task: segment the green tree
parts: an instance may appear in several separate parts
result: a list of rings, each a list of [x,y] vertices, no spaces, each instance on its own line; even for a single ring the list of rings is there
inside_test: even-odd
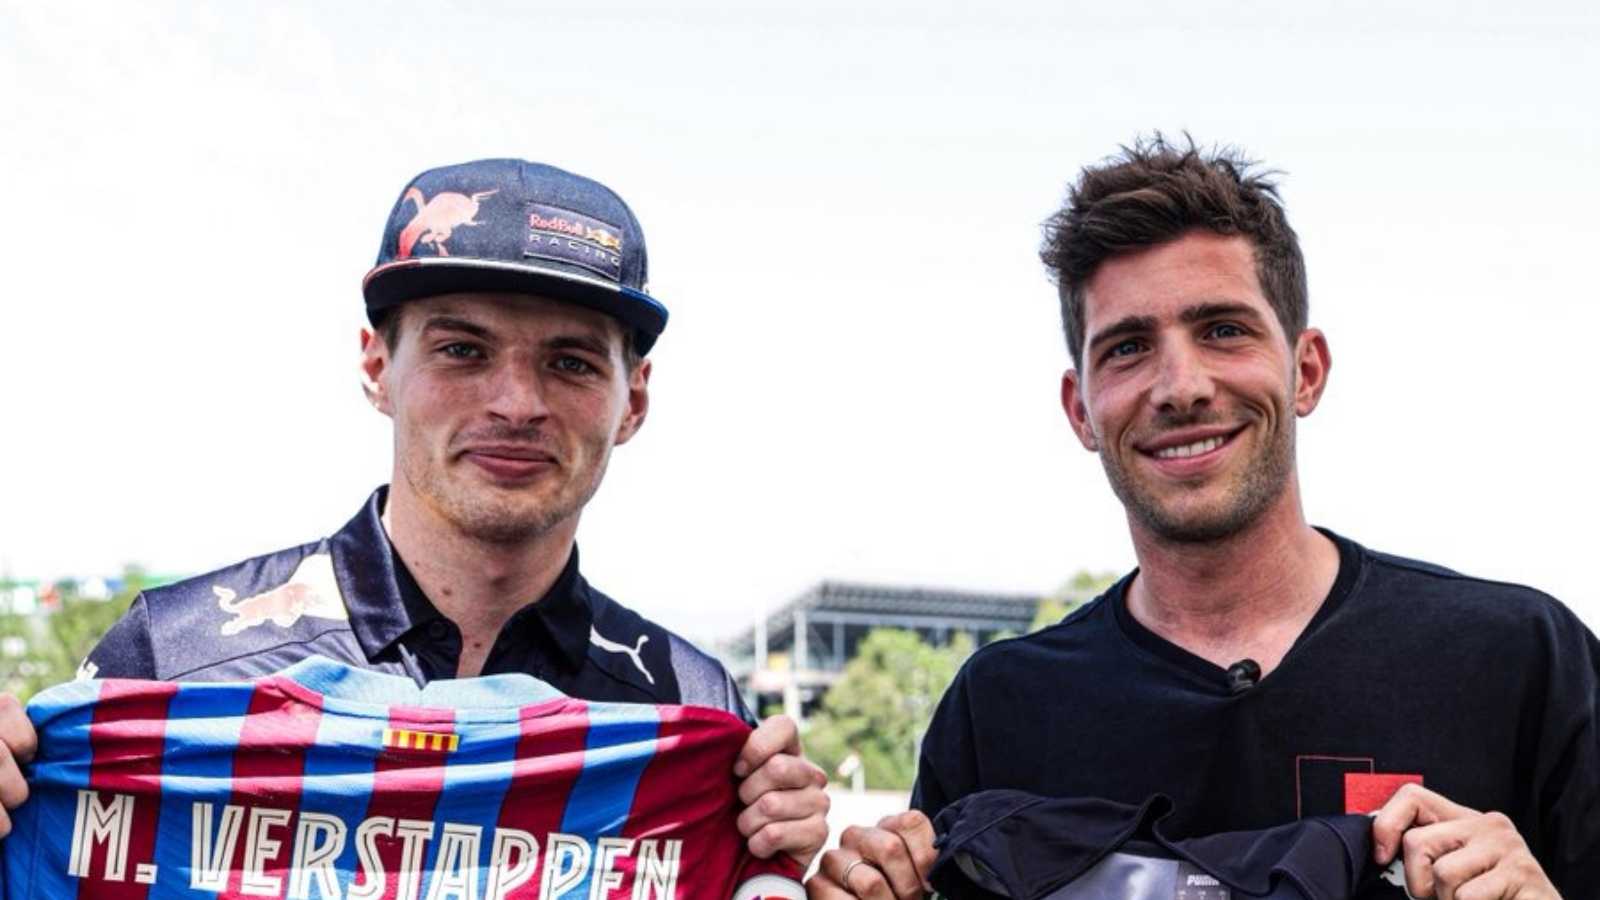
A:
[[[1119,576],[1111,572],[1094,573],[1087,570],[1080,570],[1049,595],[1041,599],[1029,631],[1035,631],[1057,623],[1080,605],[1102,592],[1116,581]]]
[[[118,620],[144,585],[143,571],[131,566],[125,571],[122,589],[109,600],[83,596],[74,584],[65,585],[58,606],[49,610],[42,608],[28,615],[9,613],[0,615],[0,689],[14,694],[24,701],[43,688],[73,679],[80,663],[107,629]]]
[[[852,752],[858,754],[864,767],[865,781],[869,788],[908,790],[914,780],[921,740],[934,708],[973,647],[967,635],[957,634],[949,645],[938,647],[928,644],[913,632],[896,629],[875,629],[866,636],[840,678],[825,695],[817,713],[811,717],[805,736],[806,754],[833,776],[840,762]]]

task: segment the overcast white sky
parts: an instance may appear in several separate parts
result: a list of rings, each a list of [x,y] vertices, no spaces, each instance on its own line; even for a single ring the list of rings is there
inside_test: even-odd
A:
[[[0,215],[0,571],[28,577],[117,571],[129,560],[163,571],[200,571],[336,530],[388,474],[388,421],[365,406],[355,374],[360,287],[394,196],[418,169],[485,156],[520,155],[595,176],[617,189],[640,215],[649,242],[653,291],[673,312],[655,357],[652,417],[638,440],[620,450],[579,535],[589,579],[639,610],[701,637],[728,633],[823,577],[1045,592],[1079,568],[1122,570],[1133,563],[1124,522],[1096,461],[1073,441],[1055,399],[1064,362],[1053,293],[1035,259],[1039,225],[1078,168],[1153,127],[1239,145],[1286,173],[1283,192],[1309,262],[1313,322],[1327,330],[1336,363],[1325,403],[1301,428],[1301,469],[1310,518],[1377,548],[1547,589],[1600,625],[1594,359],[1600,312],[1594,260],[1600,252],[1600,12],[1586,3],[1230,3],[962,4],[828,0],[772,3],[44,4],[0,1],[0,91],[5,215]]]

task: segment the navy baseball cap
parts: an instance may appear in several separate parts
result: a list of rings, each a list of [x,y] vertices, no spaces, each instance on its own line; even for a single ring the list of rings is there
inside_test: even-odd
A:
[[[548,165],[513,159],[487,159],[427,170],[410,181],[391,210],[375,265],[362,280],[368,318],[376,323],[379,313],[408,300],[445,293],[475,291],[528,293],[579,304],[614,316],[633,332],[635,350],[645,355],[666,326],[667,309],[647,293],[647,255],[641,227],[629,207],[615,192],[595,181]]]

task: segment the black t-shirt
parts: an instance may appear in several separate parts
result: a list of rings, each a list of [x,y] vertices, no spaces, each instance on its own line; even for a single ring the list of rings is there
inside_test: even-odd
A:
[[[945,695],[926,734],[912,805],[932,815],[954,799],[982,789],[1011,788],[1054,797],[1095,797],[1135,804],[1158,792],[1177,801],[1168,833],[1183,837],[1265,828],[1307,816],[1369,811],[1409,779],[1478,810],[1497,810],[1510,816],[1552,879],[1570,897],[1600,896],[1600,643],[1565,606],[1530,588],[1469,578],[1435,566],[1380,554],[1331,534],[1340,549],[1340,571],[1330,595],[1276,669],[1244,693],[1230,693],[1226,671],[1143,629],[1126,610],[1123,594],[1132,574],[1055,626],[982,648],[969,660]]]

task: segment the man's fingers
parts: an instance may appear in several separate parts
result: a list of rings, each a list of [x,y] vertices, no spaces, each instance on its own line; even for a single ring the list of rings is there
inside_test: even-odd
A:
[[[826,873],[819,870],[805,884],[808,900],[848,900],[852,895],[834,882]]]
[[[780,852],[788,853],[803,867],[808,867],[811,859],[826,841],[828,832],[825,820],[820,816],[794,821],[774,821],[765,824],[747,838],[747,846],[752,854],[764,860]]]
[[[908,845],[905,838],[896,832],[881,828],[851,828],[840,839],[843,847],[848,836],[848,846],[879,871],[896,897],[902,900],[914,900],[923,896],[925,883],[924,874],[918,867],[917,856]]]
[[[0,742],[10,749],[12,755],[20,762],[25,763],[31,760],[36,752],[37,736],[32,724],[27,717],[24,706],[10,693],[0,693]]]
[[[897,896],[883,872],[871,861],[851,850],[842,847],[825,853],[819,871],[841,887],[851,896],[871,900],[906,900]],[[873,829],[860,829],[861,833]]]
[[[27,799],[29,792],[28,786],[14,757],[4,746],[0,746],[0,806],[7,810],[14,809]]]
[[[928,883],[928,878],[939,853],[934,846],[936,835],[931,820],[920,810],[909,810],[904,812],[885,817],[879,821],[879,827],[899,835],[906,846],[924,889],[932,892]]]
[[[825,787],[827,779],[821,768],[800,756],[788,753],[780,753],[769,758],[749,773],[739,785],[738,794],[740,801],[748,806],[754,804],[759,798],[772,791],[784,791]]]
[[[1438,900],[1458,900],[1460,889],[1494,868],[1501,855],[1501,850],[1487,841],[1470,842],[1435,859],[1432,864],[1432,890]],[[1445,828],[1447,824],[1434,828]]]
[[[753,731],[743,746],[734,766],[734,775],[743,778],[755,771],[776,754],[786,753],[798,756],[801,752],[797,725],[793,720],[783,715],[768,717]]]
[[[737,822],[740,833],[748,838],[769,823],[803,820],[820,814],[825,817],[829,805],[826,793],[820,791],[790,790],[786,791],[770,791],[760,796],[740,813]]]
[[[1382,866],[1391,862],[1400,848],[1402,837],[1413,826],[1425,826],[1474,814],[1474,810],[1454,803],[1446,798],[1416,784],[1407,784],[1402,786],[1374,816],[1372,828],[1375,861]]]
[[[1401,841],[1407,887],[1412,896],[1454,900],[1483,895],[1497,899],[1502,896],[1490,887],[1498,884],[1508,888],[1507,898],[1555,897],[1553,888],[1511,820],[1498,812],[1479,814],[1475,813],[1407,830]]]

